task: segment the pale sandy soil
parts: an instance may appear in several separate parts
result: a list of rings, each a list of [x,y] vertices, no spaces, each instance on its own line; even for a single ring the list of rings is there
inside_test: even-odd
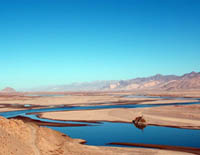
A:
[[[0,108],[0,112],[15,111],[20,110],[26,110],[23,108],[24,109],[20,108]]]
[[[40,117],[44,118],[60,120],[70,120],[97,121],[116,121],[127,122],[131,123],[137,116],[144,116],[148,124],[158,125],[163,126],[172,126],[176,127],[185,128],[200,129],[200,105],[189,105],[185,106],[170,106],[160,107],[146,108],[124,109],[113,109],[91,110],[69,111],[51,112],[41,113]]]
[[[150,95],[151,97],[151,95],[156,96],[165,96],[180,97],[187,97],[200,98],[200,90],[178,90],[176,91],[146,91],[145,93],[146,95]]]
[[[17,104],[28,104],[45,105],[49,105],[47,106],[54,105],[64,105],[73,104],[88,103],[92,103],[107,102],[111,102],[118,101],[119,99],[119,97],[109,96],[65,96],[63,97],[17,97],[19,98],[13,97],[15,98],[0,97],[0,103]]]
[[[159,104],[174,103],[181,103],[194,102],[198,102],[198,100],[192,99],[186,99],[182,100],[176,99],[171,99],[167,100],[163,100],[149,101],[143,102],[139,104]]]
[[[27,109],[30,109],[30,107],[23,108],[23,105],[30,105],[37,106],[33,108],[48,108],[58,106],[83,106],[94,105],[98,105],[105,104],[103,105],[118,104],[158,104],[163,103],[186,102],[194,102],[197,100],[165,100],[157,98],[130,98],[126,98],[118,96],[108,96],[110,95],[97,96],[91,95],[93,96],[85,96],[81,95],[83,96],[74,96],[54,97],[37,97],[17,96],[10,96],[8,97],[4,96],[0,96],[0,112],[11,111]],[[11,106],[12,104],[16,106]]]
[[[182,155],[191,154],[191,153],[172,151],[154,149],[134,148],[128,148],[106,147],[102,147],[90,146],[79,144],[80,140],[71,139],[71,138],[56,131],[52,130],[48,128],[40,127],[30,123],[24,123],[20,120],[10,120],[0,117],[0,155],[146,155],[144,154],[152,155],[156,154],[169,155],[175,154],[176,155]]]
[[[180,97],[187,97],[200,98],[200,90],[176,90],[172,91],[156,90],[138,90],[134,91],[120,92],[108,92],[104,94],[119,95],[139,95],[156,96],[163,96]]]

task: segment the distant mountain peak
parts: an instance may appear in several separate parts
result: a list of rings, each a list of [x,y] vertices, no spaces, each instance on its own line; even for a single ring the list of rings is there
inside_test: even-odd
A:
[[[2,92],[16,92],[16,90],[10,87],[7,87],[3,89]]]
[[[184,74],[182,77],[194,77],[200,75],[200,73],[193,71],[192,72]]]
[[[196,75],[200,73],[193,71],[189,73],[187,74],[189,75]]]
[[[157,74],[154,76],[164,76],[161,74]]]
[[[164,76],[161,74],[157,74],[151,77],[158,78],[162,78]]]

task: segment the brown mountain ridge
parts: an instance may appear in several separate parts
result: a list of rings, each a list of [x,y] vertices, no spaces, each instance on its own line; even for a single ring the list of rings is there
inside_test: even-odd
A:
[[[147,89],[166,90],[171,90],[190,89],[200,89],[200,73],[196,72],[190,72],[192,73],[188,73],[181,76],[169,75],[165,75],[157,74],[157,75],[145,78],[138,78],[124,81],[120,81],[114,89],[125,90]],[[112,87],[114,87],[113,85]]]
[[[142,90],[183,90],[200,89],[200,72],[192,72],[180,76],[174,75],[164,75],[158,74],[153,76],[147,77],[137,78],[126,80],[110,80],[88,82],[78,83],[74,83],[66,85],[62,85],[48,86],[42,87],[26,90],[24,91],[36,91],[34,92],[41,91],[48,92],[48,91],[52,92],[67,91],[121,91]]]

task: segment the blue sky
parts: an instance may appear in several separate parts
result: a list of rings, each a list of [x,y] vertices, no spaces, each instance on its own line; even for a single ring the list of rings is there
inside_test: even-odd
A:
[[[159,73],[164,74],[175,74],[180,75],[188,72],[195,71],[199,72],[200,62],[200,0],[89,0],[10,0],[4,1],[0,0],[0,88],[10,86],[19,89],[44,85],[65,84],[74,82],[78,82],[100,80],[116,80],[147,76]]]

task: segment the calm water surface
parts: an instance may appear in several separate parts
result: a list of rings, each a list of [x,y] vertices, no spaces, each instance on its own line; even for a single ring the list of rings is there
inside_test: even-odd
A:
[[[132,124],[128,123],[120,123],[102,122],[102,124],[96,126],[76,127],[49,127],[51,128],[66,134],[73,138],[81,138],[87,140],[87,144],[92,145],[96,145],[100,146],[113,142],[127,142],[134,143],[155,144],[165,145],[182,146],[187,146],[200,148],[200,130],[180,129],[176,128],[162,127],[152,126],[148,126],[143,130],[141,130],[137,128]]]

